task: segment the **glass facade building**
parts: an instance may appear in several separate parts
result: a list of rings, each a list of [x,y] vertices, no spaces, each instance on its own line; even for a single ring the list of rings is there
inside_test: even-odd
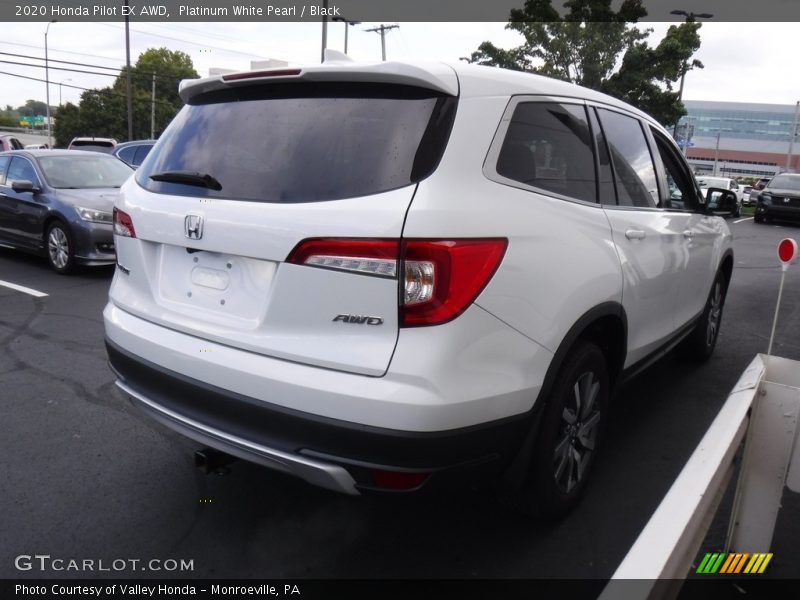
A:
[[[679,123],[676,137],[681,144],[688,138],[687,158],[697,173],[714,173],[732,177],[747,176],[770,176],[785,170],[798,170],[798,158],[794,150],[800,151],[797,136],[791,145],[790,140],[795,122],[796,106],[767,104],[684,100],[688,113]]]

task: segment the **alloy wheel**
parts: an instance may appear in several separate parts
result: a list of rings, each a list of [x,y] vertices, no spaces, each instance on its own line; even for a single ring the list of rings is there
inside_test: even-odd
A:
[[[600,382],[594,372],[586,372],[576,379],[562,412],[560,434],[554,450],[554,475],[558,489],[564,493],[569,493],[581,482],[593,457],[601,414],[597,404],[598,393],[600,389]]]
[[[50,231],[48,238],[48,251],[51,262],[57,269],[62,270],[67,266],[69,259],[69,242],[66,234],[61,227],[55,226]]]
[[[719,326],[721,318],[722,306],[722,283],[718,280],[714,283],[714,288],[709,303],[709,312],[707,321],[706,342],[707,346],[711,347],[714,343],[719,330]]]

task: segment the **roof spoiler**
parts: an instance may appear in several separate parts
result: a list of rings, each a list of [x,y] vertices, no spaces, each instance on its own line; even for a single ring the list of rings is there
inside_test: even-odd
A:
[[[338,51],[327,49],[325,53],[325,62],[321,65],[279,68],[214,76],[201,79],[192,79],[180,81],[179,94],[183,102],[188,102],[197,95],[212,91],[243,85],[262,83],[294,81],[321,82],[385,83],[420,87],[455,96],[459,93],[458,79],[453,68],[443,63],[433,63],[425,65],[414,65],[394,62],[362,63],[356,62],[346,55]]]

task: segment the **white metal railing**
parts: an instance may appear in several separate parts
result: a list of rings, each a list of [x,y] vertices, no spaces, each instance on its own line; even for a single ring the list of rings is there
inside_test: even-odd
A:
[[[725,551],[769,552],[784,486],[795,492],[800,492],[800,446],[797,442],[797,424],[800,411],[800,362],[758,354],[745,370],[720,411],[678,477],[600,596],[601,600],[613,600],[623,588],[629,597],[631,584],[622,580],[637,580],[636,595],[645,599],[675,595],[680,587],[657,585],[658,580],[683,580],[689,572],[734,471],[734,459],[744,440],[744,448]]]

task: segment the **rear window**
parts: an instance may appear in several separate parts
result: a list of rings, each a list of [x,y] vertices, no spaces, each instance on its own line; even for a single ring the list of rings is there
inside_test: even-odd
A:
[[[107,153],[111,153],[114,148],[114,144],[111,142],[106,142],[94,140],[80,141],[82,140],[74,140],[69,144],[69,149],[77,149],[87,151],[91,151]]]
[[[161,139],[156,155],[151,154],[137,173],[136,180],[143,188],[159,193],[279,203],[313,202],[365,196],[400,188],[424,179],[437,167],[447,142],[456,110],[456,98],[417,88],[397,85],[293,83],[240,87],[211,92],[197,97],[178,114]],[[219,184],[212,188],[180,182],[152,180],[151,176],[178,171],[207,175]]]

